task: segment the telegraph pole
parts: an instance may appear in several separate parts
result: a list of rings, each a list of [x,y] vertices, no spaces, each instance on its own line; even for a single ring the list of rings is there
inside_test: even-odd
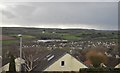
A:
[[[20,70],[21,72],[21,67],[22,55],[22,34],[17,35],[20,37]]]

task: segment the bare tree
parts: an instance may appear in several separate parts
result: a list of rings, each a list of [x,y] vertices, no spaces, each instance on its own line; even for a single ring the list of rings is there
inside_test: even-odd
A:
[[[42,58],[44,53],[50,52],[47,50],[43,50],[42,48],[42,50],[38,48],[25,48],[23,51],[23,58],[25,61],[24,67],[26,71],[31,71],[35,68],[37,67],[38,63]]]

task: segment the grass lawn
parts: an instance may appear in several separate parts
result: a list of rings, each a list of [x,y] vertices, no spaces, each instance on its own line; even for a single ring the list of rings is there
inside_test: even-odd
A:
[[[14,44],[19,42],[16,40],[2,40],[2,44]]]
[[[62,38],[68,40],[78,40],[80,37],[75,36],[77,35],[69,34],[61,34],[63,35]]]
[[[27,35],[23,35],[23,38],[27,39],[31,39],[36,37],[35,36]]]

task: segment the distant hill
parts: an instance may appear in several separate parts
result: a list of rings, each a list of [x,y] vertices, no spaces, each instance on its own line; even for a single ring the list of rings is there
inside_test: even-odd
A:
[[[87,29],[63,29],[47,28],[34,28],[18,27],[3,27],[2,30],[3,35],[10,36],[16,35],[20,34],[20,33],[24,35],[28,38],[29,36],[29,38],[33,38],[33,37],[37,39],[60,39],[75,40],[87,39],[96,38],[101,38],[99,39],[104,38],[118,38],[118,32],[116,31],[101,30]]]

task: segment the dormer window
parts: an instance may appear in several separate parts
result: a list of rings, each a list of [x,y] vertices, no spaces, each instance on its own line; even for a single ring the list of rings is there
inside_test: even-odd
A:
[[[64,66],[65,64],[65,62],[63,61],[61,61],[61,66]]]

